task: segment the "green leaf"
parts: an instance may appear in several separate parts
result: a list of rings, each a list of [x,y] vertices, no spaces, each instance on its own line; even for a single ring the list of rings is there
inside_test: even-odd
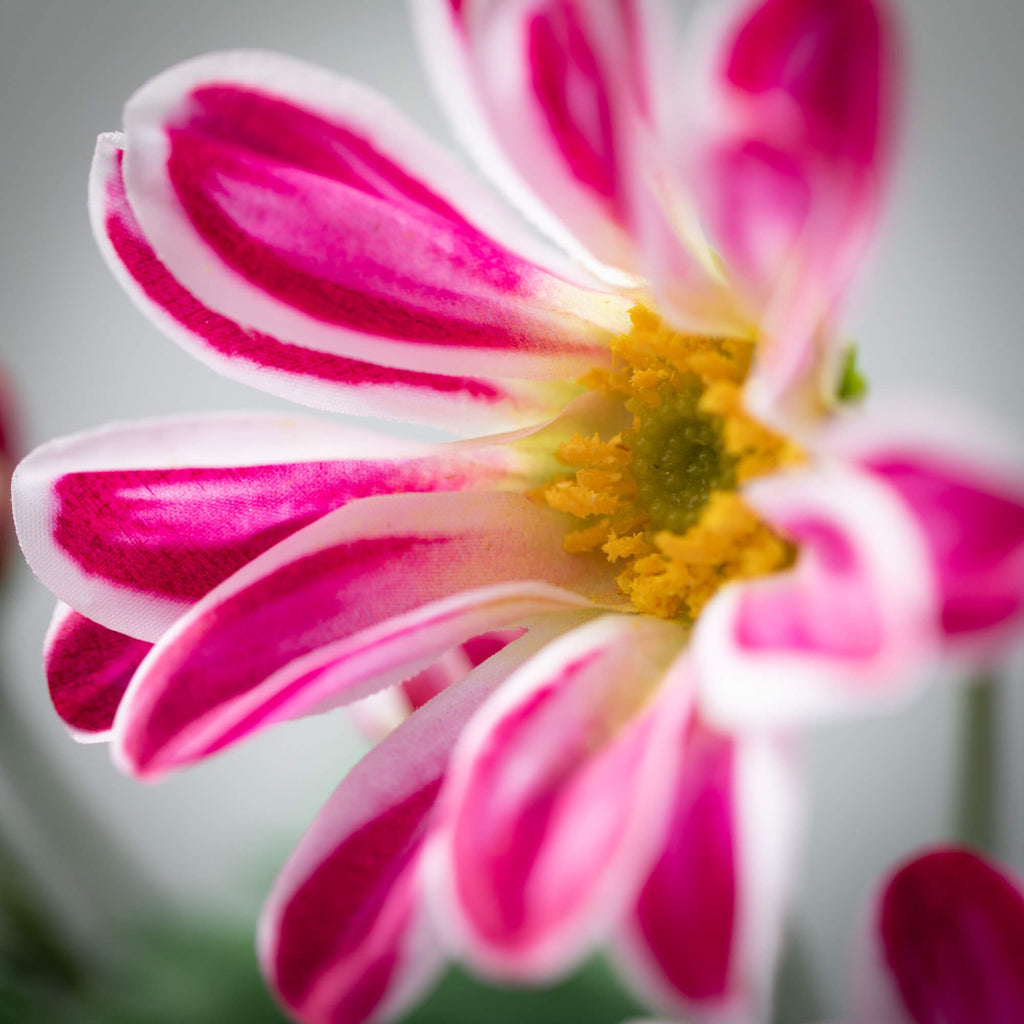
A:
[[[868,389],[868,381],[861,371],[858,364],[858,350],[856,344],[851,344],[844,353],[836,394],[837,399],[841,402],[846,403],[856,402],[864,397]]]

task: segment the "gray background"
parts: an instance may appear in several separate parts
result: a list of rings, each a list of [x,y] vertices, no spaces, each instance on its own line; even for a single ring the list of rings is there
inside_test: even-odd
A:
[[[122,295],[93,249],[86,218],[85,183],[95,134],[119,127],[121,103],[146,78],[177,60],[211,49],[240,46],[275,48],[362,79],[388,95],[438,138],[452,138],[424,84],[400,2],[140,1],[0,0],[0,131],[4,140],[0,182],[0,358],[14,382],[24,449],[57,435],[113,420],[197,410],[277,407],[282,404],[217,377],[160,336]],[[897,185],[875,259],[856,296],[849,321],[876,394],[891,393],[903,385],[971,399],[1006,419],[1017,437],[1023,436],[1021,302],[1024,291],[1024,146],[1022,142],[1024,7],[1019,0],[906,0],[902,7],[910,56],[906,142]],[[145,890],[164,890],[186,913],[216,912],[251,919],[273,870],[358,752],[358,743],[342,715],[288,725],[154,788],[119,777],[101,747],[81,747],[68,740],[48,705],[37,657],[52,601],[14,555],[2,624],[4,686],[27,723],[23,735],[60,773],[55,783],[36,774],[36,802],[66,824],[57,856],[45,851],[44,836],[9,785],[0,785],[0,812],[51,876],[54,891],[84,930],[96,924],[82,887],[108,886],[101,899],[123,908]],[[843,1007],[850,931],[870,882],[888,862],[946,831],[955,767],[957,698],[948,679],[899,714],[823,728],[811,739],[807,758],[814,810],[800,909],[831,1013]],[[1024,700],[1019,657],[1003,700],[1001,855],[1024,868]],[[116,833],[144,880],[132,886],[128,873],[93,882],[84,835],[64,804],[69,795],[74,808]]]

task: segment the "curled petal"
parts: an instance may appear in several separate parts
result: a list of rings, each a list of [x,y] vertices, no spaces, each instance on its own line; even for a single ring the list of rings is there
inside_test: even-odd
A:
[[[1019,880],[965,848],[936,848],[897,868],[883,883],[876,896],[870,922],[869,946],[859,967],[857,1020],[889,1024],[1007,1024],[1024,1019],[1024,891]]]
[[[702,726],[691,726],[679,737],[686,750],[677,770],[670,821],[663,847],[643,887],[617,946],[617,960],[627,978],[647,1000],[691,1021],[754,1022],[765,1020],[792,883],[800,820],[797,778],[790,751],[776,740],[733,741]]]
[[[110,630],[88,619],[59,601],[44,642],[43,660],[51,701],[73,737],[83,743],[108,740],[117,709],[135,671],[152,647],[150,643]]]
[[[587,253],[608,266],[635,272],[633,197],[641,176],[642,133],[650,130],[658,83],[653,69],[654,28],[661,25],[649,3],[638,0],[599,4],[568,0],[534,0],[521,4],[485,0],[430,0],[413,6],[428,67],[455,128],[484,169],[539,224],[571,249],[582,245]]]
[[[575,375],[601,355],[609,334],[597,323],[618,327],[624,310],[610,297],[554,276],[493,237],[497,231],[517,244],[523,238],[465,172],[379,96],[330,73],[269,53],[236,52],[203,56],[169,69],[132,96],[125,110],[124,175],[128,201],[149,244],[172,275],[204,305],[241,325],[284,342],[324,353],[430,373],[558,379]]]
[[[254,560],[203,599],[164,636],[137,674],[118,714],[114,754],[129,771],[151,777],[212,753],[271,723],[350,702],[409,677],[453,646],[490,629],[507,627],[546,610],[591,606],[591,601],[617,601],[612,580],[560,549],[561,523],[517,494],[409,494],[364,499],[319,520]]]
[[[815,368],[815,347],[820,326],[831,319],[873,235],[879,204],[889,171],[897,73],[896,32],[887,4],[878,0],[741,0],[713,7],[698,32],[690,66],[695,68],[680,159],[710,239],[762,324],[763,342],[751,388],[754,403],[771,403]]]
[[[544,980],[565,972],[604,937],[634,894],[661,835],[679,719],[691,713],[691,680],[682,668],[663,682],[666,666],[683,641],[677,626],[648,618],[605,616],[552,644],[514,675],[467,727],[453,755],[448,782],[439,804],[437,834],[427,858],[437,912],[453,943],[473,965],[502,978]],[[660,699],[652,699],[660,684],[665,691]]]
[[[789,571],[723,588],[702,614],[694,631],[706,707],[715,720],[735,724],[761,722],[789,723],[890,701],[911,691],[934,652],[935,583],[924,537],[900,501],[887,487],[863,473],[824,466],[818,470],[765,480],[749,488],[748,499],[796,548],[796,565]]]
[[[135,302],[155,324],[197,358],[224,375],[306,405],[344,413],[386,417],[425,423],[468,435],[491,433],[550,418],[572,392],[565,384],[493,379],[402,370],[292,344],[250,329],[210,309],[187,291],[158,259],[130,207],[123,183],[123,135],[112,134],[99,137],[90,178],[90,211],[95,238],[110,268]]]

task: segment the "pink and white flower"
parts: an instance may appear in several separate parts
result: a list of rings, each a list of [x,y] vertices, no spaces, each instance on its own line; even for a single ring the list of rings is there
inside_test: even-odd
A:
[[[320,409],[388,416],[487,438],[450,444],[403,443],[313,419],[276,415],[184,418],[110,427],[49,443],[23,461],[14,480],[18,536],[33,569],[61,600],[45,651],[53,701],[76,737],[111,740],[118,764],[151,779],[220,751],[274,723],[355,702],[414,677],[483,633],[527,631],[411,714],[345,780],[284,871],[269,904],[260,940],[265,969],[285,1003],[304,1021],[380,1019],[422,993],[446,950],[492,976],[537,982],[568,971],[597,944],[612,943],[626,976],[656,1003],[725,1022],[755,1019],[768,994],[800,819],[790,734],[811,718],[903,699],[938,650],[987,651],[1019,624],[1024,604],[1024,484],[1014,464],[965,450],[972,432],[940,444],[930,422],[872,421],[835,408],[836,314],[871,235],[890,164],[896,60],[888,7],[874,0],[748,0],[715,4],[700,22],[681,82],[664,59],[663,13],[653,2],[425,0],[413,7],[440,91],[473,154],[527,214],[584,260],[573,262],[521,227],[458,165],[382,99],[357,84],[271,53],[216,53],[169,69],[128,100],[123,133],[100,136],[89,191],[99,248],[133,300],[166,333],[217,371]],[[557,445],[574,434],[615,435],[624,411],[580,382],[582,373],[609,372],[636,307],[657,308],[673,329],[754,347],[744,408],[798,440],[801,462],[743,486],[743,501],[795,555],[792,566],[723,586],[692,622],[635,613],[608,560],[566,550],[567,517],[534,497],[553,475]]]

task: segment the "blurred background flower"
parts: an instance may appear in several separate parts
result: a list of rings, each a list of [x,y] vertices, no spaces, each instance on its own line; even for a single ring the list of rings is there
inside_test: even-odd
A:
[[[0,351],[20,396],[26,445],[112,419],[219,408],[282,408],[282,404],[212,375],[156,333],[125,300],[94,251],[85,217],[84,182],[96,132],[117,123],[123,98],[153,73],[189,55],[219,47],[248,46],[280,49],[365,81],[395,100],[436,138],[450,137],[423,83],[400,2],[318,4],[210,1],[165,5],[106,0],[71,5],[61,0],[3,1],[0,71],[6,101],[0,114],[8,143],[0,189],[6,245],[0,269],[0,307],[5,315]],[[972,8],[949,0],[907,0],[903,3],[911,61],[907,144],[877,256],[851,325],[876,394],[909,378],[940,391],[968,394],[1023,427],[1018,385],[1024,366],[1017,298],[1024,262],[1018,227],[1024,220],[1024,152],[1016,140],[1024,77],[1017,53],[1024,13],[1017,3],[992,0]],[[116,775],[102,749],[73,746],[48,705],[38,655],[51,600],[14,558],[3,626],[4,686],[24,724],[20,739],[53,765],[53,777],[34,778],[30,801],[66,826],[57,840],[41,831],[15,792],[0,788],[0,811],[24,858],[32,861],[62,921],[84,946],[105,945],[114,925],[165,898],[186,917],[216,919],[247,934],[269,877],[362,745],[348,721],[339,716],[293,724],[150,791]],[[801,912],[823,1011],[843,1006],[849,922],[876,874],[913,846],[946,835],[958,764],[958,698],[950,688],[934,688],[922,702],[893,718],[831,727],[813,738],[810,757],[816,805]],[[1003,704],[997,851],[1010,864],[1024,865],[1024,820],[1008,811],[1024,804],[1024,745],[1009,742],[1012,723],[1024,721],[1024,692],[1010,686],[998,695]],[[112,836],[142,877],[133,885],[73,826],[65,807],[74,807]]]

